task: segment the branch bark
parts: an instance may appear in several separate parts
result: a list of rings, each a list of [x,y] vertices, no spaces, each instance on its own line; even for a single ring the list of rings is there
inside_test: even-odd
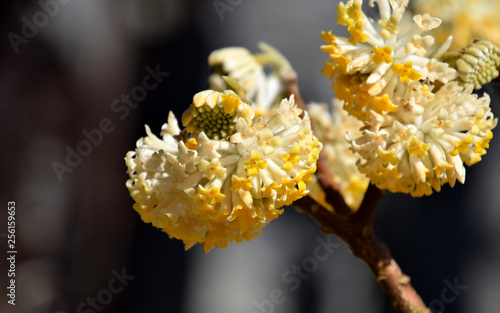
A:
[[[383,193],[374,185],[370,185],[365,195],[363,202],[357,212],[346,216],[337,211],[332,212],[315,201],[310,197],[305,197],[295,201],[294,205],[308,214],[318,223],[325,234],[334,234],[346,242],[355,256],[363,260],[368,266],[386,294],[391,306],[395,311],[403,313],[431,313],[410,283],[410,278],[404,274],[385,245],[381,243],[374,233],[372,225],[373,216],[377,205]],[[339,205],[335,203],[330,203],[335,208]]]

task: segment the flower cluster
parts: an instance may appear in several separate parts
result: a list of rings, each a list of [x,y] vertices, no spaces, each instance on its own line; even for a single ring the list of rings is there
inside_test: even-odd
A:
[[[366,174],[379,188],[395,192],[409,193],[414,196],[430,195],[435,188],[438,192],[443,184],[448,183],[453,186],[458,179],[462,184],[465,180],[464,164],[471,165],[477,163],[486,152],[492,135],[491,129],[495,127],[497,122],[490,109],[488,96],[480,98],[471,93],[472,86],[465,89],[456,82],[446,84],[434,94],[428,85],[417,82],[412,82],[402,100],[406,107],[388,116],[371,111],[371,127],[365,130],[363,136],[351,141],[353,151],[359,153],[363,159],[358,165],[361,172]]]
[[[146,125],[147,136],[137,141],[137,149],[127,153],[126,162],[130,178],[126,184],[135,202],[134,209],[141,215],[142,219],[165,231],[171,237],[181,239],[187,249],[197,243],[204,243],[203,249],[208,252],[213,246],[224,247],[231,241],[249,240],[260,234],[262,228],[282,213],[281,207],[289,204],[309,193],[306,184],[316,170],[316,164],[322,145],[312,133],[308,114],[297,108],[292,97],[288,100],[284,99],[272,116],[255,116],[254,109],[233,92],[228,90],[222,92],[207,90],[196,94],[190,107],[183,115],[182,120],[185,130],[181,131],[174,116],[171,112],[167,122],[161,129],[162,139],[156,137]]]
[[[481,156],[485,154],[497,122],[489,107],[490,100],[488,96],[478,98],[472,91],[472,87],[479,87],[498,75],[496,68],[499,64],[498,48],[487,41],[476,42],[457,52],[448,52],[452,37],[448,38],[442,46],[436,46],[434,38],[427,33],[441,24],[440,20],[427,14],[415,15],[410,24],[402,22],[408,1],[400,0],[370,0],[370,6],[378,5],[381,18],[375,23],[363,13],[361,0],[351,1],[338,5],[338,23],[346,25],[351,36],[347,38],[336,37],[330,31],[322,34],[327,44],[321,48],[329,54],[331,63],[327,62],[323,72],[332,79],[337,98],[343,101],[343,108],[364,124],[361,134],[346,134],[351,150],[361,157],[357,163],[359,170],[380,188],[395,192],[409,193],[414,196],[430,195],[434,190],[439,191],[442,185],[448,183],[453,186],[457,180],[463,183],[465,179],[464,164],[471,165],[481,160]]]
[[[434,38],[426,33],[440,25],[440,20],[426,14],[414,16],[413,21],[410,25],[404,25],[400,22],[406,9],[407,1],[399,0],[392,1],[386,0],[370,1],[371,7],[377,2],[381,17],[375,23],[362,12],[362,0],[350,1],[345,4],[341,2],[338,7],[338,23],[347,26],[350,34],[349,38],[337,37],[330,31],[321,33],[327,44],[321,48],[330,55],[331,63],[325,62],[323,74],[330,77],[334,82],[332,86],[336,91],[335,96],[339,99],[344,101],[344,109],[354,116],[363,121],[368,121],[370,109],[378,113],[387,112],[393,112],[399,108],[392,101],[405,93],[406,85],[409,81],[422,80],[438,81],[446,83],[456,77],[456,71],[449,67],[447,63],[438,61],[439,56],[446,51],[451,42],[451,38],[441,46],[434,45]]]

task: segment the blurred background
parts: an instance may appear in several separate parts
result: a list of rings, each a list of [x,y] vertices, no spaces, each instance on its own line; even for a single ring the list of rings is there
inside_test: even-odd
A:
[[[333,96],[330,80],[320,74],[326,55],[319,48],[323,43],[319,32],[334,28],[335,34],[346,34],[346,30],[336,24],[337,1],[261,0],[146,0],[140,1],[24,0],[1,2],[0,7],[2,40],[0,54],[0,91],[1,141],[4,145],[0,158],[1,185],[0,236],[0,312],[44,313],[63,312],[175,312],[263,312],[391,312],[383,294],[367,267],[350,253],[343,243],[306,276],[290,275],[294,268],[309,260],[321,240],[341,243],[339,239],[326,238],[311,219],[291,208],[281,217],[265,228],[262,235],[251,241],[204,253],[199,245],[185,252],[182,243],[141,221],[125,186],[127,176],[124,158],[127,151],[135,149],[135,141],[144,134],[145,123],[157,134],[171,110],[179,117],[191,102],[193,95],[207,87],[207,55],[215,49],[230,46],[243,46],[255,52],[259,41],[270,43],[287,57],[299,75],[302,95],[306,101],[329,102]],[[436,312],[491,312],[500,306],[500,167],[495,163],[500,157],[500,148],[495,137],[484,160],[467,171],[467,184],[448,187],[428,198],[414,199],[406,195],[386,195],[380,204],[375,221],[375,228],[426,303]],[[7,204],[16,201],[16,306],[8,305]],[[493,82],[486,91],[491,95],[493,111],[499,116],[499,82]],[[277,290],[282,292],[279,303],[269,304]],[[297,277],[293,286],[286,278]]]

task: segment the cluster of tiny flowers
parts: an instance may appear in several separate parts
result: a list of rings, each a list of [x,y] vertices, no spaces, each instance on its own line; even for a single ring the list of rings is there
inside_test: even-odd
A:
[[[313,103],[308,105],[308,111],[313,121],[314,133],[323,144],[322,154],[327,161],[334,180],[338,185],[345,202],[355,211],[359,207],[364,197],[365,192],[369,184],[369,180],[365,175],[360,173],[356,164],[359,157],[353,153],[348,142],[345,139],[346,133],[349,137],[356,138],[361,136],[361,130],[363,123],[347,113],[342,107],[342,103],[339,99],[334,99],[331,107],[332,113],[326,104],[317,104]]]
[[[134,208],[145,222],[149,222],[166,232],[169,236],[183,241],[187,249],[197,243],[204,243],[203,249],[208,252],[213,246],[226,247],[229,242],[249,240],[260,234],[263,227],[282,213],[281,207],[289,204],[309,193],[306,184],[316,170],[316,164],[322,145],[312,133],[308,114],[297,108],[292,97],[288,100],[284,99],[272,116],[255,116],[254,109],[231,91],[222,92],[207,90],[194,95],[192,106],[184,113],[182,120],[186,129],[181,131],[174,115],[170,113],[168,121],[162,128],[161,139],[156,137],[146,125],[147,136],[137,141],[137,149],[127,153],[126,163],[130,177],[126,184],[135,203]]]
[[[213,51],[208,58],[208,64],[213,67],[213,72],[209,78],[209,88],[214,90],[223,91],[226,85],[222,77],[224,75],[230,77],[239,83],[247,99],[252,103],[257,115],[268,113],[272,107],[276,107],[284,97],[285,85],[285,81],[297,80],[297,75],[288,61],[282,54],[270,45],[260,42],[259,46],[261,53],[254,54],[244,47],[229,47]],[[265,71],[266,68],[271,69],[268,75]]]
[[[498,17],[500,10],[500,0],[461,0],[445,1],[423,0],[412,0],[412,11],[416,13],[428,12],[443,21],[443,26],[431,32],[438,42],[443,42],[451,34],[454,38],[451,49],[460,49],[476,38],[486,39],[496,45],[500,45],[500,20]]]
[[[351,140],[352,150],[360,154],[363,160],[358,162],[359,170],[380,188],[395,192],[409,193],[414,196],[430,195],[435,190],[439,191],[444,183],[448,183],[453,187],[457,179],[462,184],[465,180],[465,171],[464,164],[471,165],[477,163],[486,152],[492,135],[491,129],[496,126],[497,121],[493,116],[489,106],[490,99],[487,95],[481,98],[471,93],[472,85],[465,89],[456,82],[447,83],[434,94],[430,86],[419,82],[414,82],[409,85],[403,101],[405,107],[387,116],[372,111],[370,121],[371,127],[365,130],[363,136]]]
[[[350,38],[335,37],[331,32],[322,33],[328,44],[321,49],[329,53],[331,63],[326,63],[323,73],[332,79],[337,98],[343,101],[343,108],[364,124],[361,134],[346,134],[351,150],[361,157],[357,162],[358,169],[380,188],[395,192],[409,193],[414,196],[430,195],[434,190],[440,191],[442,185],[448,183],[453,186],[457,180],[463,183],[465,179],[464,164],[471,165],[481,160],[481,156],[485,154],[497,122],[490,109],[490,98],[486,95],[479,98],[472,91],[473,87],[479,87],[498,75],[498,48],[485,41],[475,42],[466,48],[455,52],[447,51],[452,39],[448,38],[444,44],[438,47],[434,45],[434,38],[425,33],[440,26],[441,21],[427,14],[415,15],[410,25],[401,23],[408,1],[371,0],[369,4],[373,6],[377,3],[381,15],[376,24],[361,11],[362,1],[357,0],[338,5],[338,23],[348,26]]]
[[[405,25],[401,23],[408,1],[402,0],[370,0],[370,6],[378,5],[380,16],[376,23],[365,15],[361,8],[362,0],[350,1],[345,4],[341,2],[338,6],[338,23],[347,26],[350,34],[349,38],[338,37],[334,35],[330,31],[321,33],[327,44],[321,48],[330,55],[331,63],[326,61],[323,73],[334,81],[332,87],[336,90],[335,97],[344,101],[344,109],[362,121],[368,121],[370,109],[380,113],[398,110],[392,99],[396,99],[405,93],[406,85],[409,81],[424,79],[446,83],[456,77],[456,71],[449,67],[447,63],[438,61],[439,56],[446,51],[451,42],[451,38],[441,46],[437,46],[433,37],[425,34],[430,30],[440,26],[440,20],[432,17],[428,14],[414,15],[412,23]]]

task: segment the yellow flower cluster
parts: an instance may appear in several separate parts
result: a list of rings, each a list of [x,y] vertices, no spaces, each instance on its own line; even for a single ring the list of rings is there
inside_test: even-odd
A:
[[[181,131],[173,114],[169,114],[168,123],[162,127],[162,139],[157,138],[146,125],[147,136],[137,141],[137,149],[127,153],[126,162],[130,178],[126,184],[135,203],[134,208],[145,222],[149,222],[166,232],[169,236],[184,241],[186,250],[197,243],[204,243],[203,250],[208,251],[214,246],[225,247],[232,241],[249,240],[260,234],[263,227],[282,213],[280,208],[306,195],[309,191],[305,185],[316,170],[316,164],[322,145],[312,133],[308,115],[296,107],[293,97],[283,100],[273,115],[255,117],[254,110],[232,91],[219,92],[208,90],[196,94],[190,107],[183,115],[182,121],[186,129]]]
[[[499,48],[487,41],[476,41],[459,51],[453,52],[448,51],[452,38],[448,37],[440,47],[428,32],[439,27],[442,22],[426,13],[415,15],[410,23],[401,22],[410,20],[404,16],[408,0],[370,0],[370,5],[378,4],[380,19],[369,19],[362,11],[362,0],[353,0],[338,5],[338,23],[346,25],[351,36],[347,38],[337,37],[329,31],[321,34],[327,44],[321,48],[328,53],[331,63],[327,61],[322,73],[332,79],[336,97],[343,102],[343,108],[364,125],[359,134],[347,133],[350,148],[359,158],[357,165],[360,171],[380,188],[395,192],[409,193],[414,196],[430,195],[434,190],[439,191],[442,185],[448,183],[453,186],[457,180],[463,183],[465,179],[465,165],[471,165],[481,160],[489,145],[493,128],[498,124],[489,107],[490,100],[488,96],[478,98],[472,91],[472,87],[479,88],[497,76],[500,59]]]
[[[430,195],[435,190],[439,191],[442,185],[448,183],[453,186],[457,180],[463,184],[465,180],[465,164],[470,165],[477,163],[486,152],[492,135],[491,131],[497,124],[489,106],[490,99],[487,95],[481,98],[471,93],[472,86],[465,89],[456,82],[448,83],[435,93],[430,90],[428,85],[424,85],[419,82],[412,82],[409,87],[402,101],[407,106],[386,116],[372,111],[370,123],[372,126],[364,131],[363,135],[350,141],[353,151],[361,155],[362,161],[358,162],[359,170],[380,188],[395,192],[409,193],[414,196]]]
[[[380,12],[380,18],[376,24],[362,12],[362,0],[351,0],[345,4],[341,2],[338,6],[338,23],[347,26],[350,34],[349,38],[337,37],[330,31],[322,33],[322,37],[326,44],[320,48],[329,54],[330,62],[326,62],[322,73],[333,80],[332,88],[336,90],[335,97],[344,101],[344,109],[361,121],[368,122],[371,110],[380,111],[385,107],[373,105],[387,94],[392,100],[400,97],[404,94],[407,84],[411,81],[424,79],[446,83],[456,77],[456,71],[448,67],[448,63],[437,61],[450,44],[451,38],[442,46],[434,46],[434,37],[425,34],[430,30],[439,26],[440,21],[425,14],[415,16],[411,25],[400,25],[408,1],[399,0],[391,1],[387,0],[371,1],[370,6],[377,2]]]

